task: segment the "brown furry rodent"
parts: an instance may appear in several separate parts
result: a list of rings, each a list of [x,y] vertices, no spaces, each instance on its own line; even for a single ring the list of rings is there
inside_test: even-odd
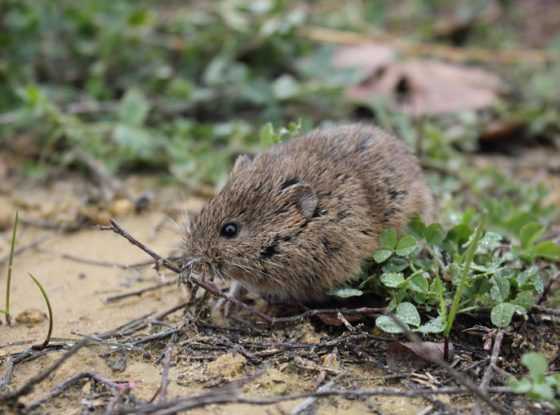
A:
[[[237,280],[243,286],[270,299],[292,302],[322,301],[330,289],[350,279],[358,273],[363,260],[377,248],[379,234],[387,227],[402,228],[416,213],[429,223],[432,217],[433,201],[416,158],[401,141],[375,127],[353,124],[315,130],[303,136],[276,145],[252,159],[247,156],[238,158],[228,181],[218,194],[193,218],[186,235],[186,259],[192,272]]]

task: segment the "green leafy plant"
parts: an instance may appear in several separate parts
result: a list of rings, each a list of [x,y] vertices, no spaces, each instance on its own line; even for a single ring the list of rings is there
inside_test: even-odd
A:
[[[413,220],[406,231],[399,234],[393,229],[387,229],[380,236],[379,247],[372,255],[374,265],[361,277],[357,286],[335,289],[331,294],[340,297],[360,296],[367,292],[379,292],[380,287],[391,297],[388,307],[409,329],[423,333],[443,333],[448,336],[454,324],[457,315],[463,313],[484,313],[495,327],[509,327],[515,314],[524,315],[531,309],[544,288],[543,273],[517,246],[512,240],[499,233],[486,230],[483,222],[474,228],[472,212],[468,211],[463,214],[461,221],[447,230],[439,224],[426,225],[418,218]],[[395,333],[403,331],[391,319],[381,315],[376,321],[377,326],[384,331]],[[527,246],[531,243],[521,242]]]
[[[560,374],[554,374],[548,375],[548,363],[545,357],[539,353],[532,352],[524,354],[521,360],[522,364],[528,369],[528,375],[519,379],[511,378],[509,382],[515,393],[525,394],[532,399],[546,402],[552,405],[556,411],[560,411]]]
[[[515,247],[518,254],[524,259],[528,261],[532,261],[537,258],[543,258],[549,260],[556,261],[560,260],[560,246],[552,241],[548,240],[540,241],[538,240],[544,235],[545,227],[539,223],[535,222],[531,222],[522,226],[519,233],[520,245]]]
[[[284,141],[299,134],[302,130],[302,123],[301,119],[296,122],[292,122],[287,125],[287,127],[283,127],[275,129],[272,123],[268,123],[261,127],[259,132],[259,136],[260,144],[265,148],[277,143]]]

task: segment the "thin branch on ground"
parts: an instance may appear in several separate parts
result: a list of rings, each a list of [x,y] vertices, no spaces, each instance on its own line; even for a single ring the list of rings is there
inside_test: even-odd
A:
[[[492,379],[495,369],[497,365],[497,361],[501,348],[502,341],[504,336],[503,330],[499,330],[495,335],[493,347],[489,363],[484,373],[482,380],[480,384],[480,391],[486,392]],[[481,408],[478,402],[476,402],[474,410],[474,414],[481,414]]]
[[[533,306],[533,310],[536,310],[543,314],[547,314],[555,316],[560,317],[560,309],[549,308],[538,305],[534,305],[536,306]]]
[[[431,361],[439,366],[443,369],[457,382],[469,390],[474,396],[488,405],[496,412],[505,415],[509,415],[510,411],[507,410],[499,405],[494,401],[483,391],[466,376],[459,372],[441,358],[435,355],[431,357]],[[409,340],[409,341],[421,344],[422,342],[420,338],[414,333],[409,330],[407,326],[400,321],[396,316],[390,313],[385,314],[393,320],[400,328]]]
[[[290,415],[301,415],[309,413],[312,411],[318,399],[317,397],[309,397],[299,404],[291,411]],[[335,383],[334,380],[332,380],[317,388],[317,392],[324,392],[332,389]]]
[[[71,254],[63,253],[60,254],[55,252],[50,252],[60,257],[60,258],[78,263],[108,268],[117,268],[126,270],[130,267],[126,264],[122,264],[114,262],[106,261],[94,260],[86,258],[79,257]]]
[[[369,389],[356,389],[352,390],[332,389],[307,393],[256,398],[240,396],[238,388],[223,388],[217,391],[212,391],[195,396],[176,399],[161,403],[122,409],[117,413],[122,414],[150,414],[165,415],[213,405],[221,405],[234,403],[261,406],[267,406],[289,401],[312,398],[322,398],[335,396],[350,399],[355,399],[376,396],[397,396],[411,398],[439,395],[465,395],[471,392],[468,388],[456,387],[444,387],[437,389],[416,389],[408,390],[386,387]],[[511,388],[502,387],[500,388],[489,388],[487,393],[513,393]]]
[[[165,402],[167,399],[167,391],[169,383],[169,370],[171,363],[171,359],[174,346],[177,339],[174,336],[169,342],[165,349],[164,356],[162,362],[162,372],[160,386],[152,398],[149,402],[154,402],[157,397],[157,402]]]
[[[178,274],[182,274],[182,270],[176,265],[170,261],[164,258],[148,247],[133,237],[115,221],[111,219],[110,226],[100,228],[104,230],[110,230],[123,237],[149,255],[158,263]],[[207,282],[194,278],[189,278],[189,281],[198,286],[203,288],[207,291],[214,295],[225,299],[225,301],[230,302],[254,314],[269,324],[273,324],[275,319],[263,313],[235,298],[228,296],[220,291],[218,288]]]
[[[560,273],[556,273],[547,283],[543,291],[536,304],[536,305],[540,306],[541,305],[548,299],[548,295],[549,295],[555,282],[560,279]]]
[[[128,386],[128,382],[118,383],[110,380],[94,372],[82,372],[73,376],[57,385],[44,396],[32,402],[26,406],[26,411],[28,412],[37,408],[51,399],[55,398],[60,395],[68,389],[79,382],[83,379],[92,380],[101,384],[114,391],[114,392]]]
[[[65,233],[69,233],[78,231],[86,227],[87,225],[85,221],[71,222],[67,222],[59,223],[45,220],[22,218],[21,221],[22,225],[42,229],[55,231]]]
[[[51,235],[45,235],[30,243],[19,247],[15,249],[13,255],[15,257],[29,250],[36,248],[40,245],[45,242],[49,239],[51,239]],[[9,260],[10,255],[8,254],[1,257],[0,258],[0,266],[4,264],[5,262]],[[19,222],[23,222],[22,218]]]
[[[132,342],[131,343],[132,346],[136,346],[154,341],[164,339],[179,333],[184,329],[180,328],[173,328],[161,332],[143,337]]]
[[[274,324],[287,323],[293,323],[300,322],[315,316],[332,314],[336,317],[340,313],[343,315],[353,315],[376,316],[386,313],[386,307],[361,307],[356,309],[348,308],[322,309],[314,309],[308,310],[298,315],[286,317],[274,317]]]
[[[94,260],[92,259],[79,257],[71,254],[64,253],[60,253],[43,249],[40,249],[40,251],[49,253],[60,256],[60,258],[79,263],[96,266],[108,268],[117,268],[125,270],[145,267],[156,264],[156,261],[152,260],[147,260],[134,263],[130,264],[123,264],[114,262],[106,261]],[[178,258],[171,257],[166,259],[171,261]]]
[[[89,340],[83,339],[76,343],[57,360],[53,364],[29,379],[22,386],[15,390],[2,395],[0,395],[0,402],[13,402],[22,396],[27,395],[32,392],[35,386],[45,380],[49,376],[60,368],[60,366],[89,343]]]
[[[161,288],[166,287],[173,285],[178,283],[175,281],[170,281],[168,282],[164,282],[148,287],[141,289],[136,290],[121,294],[108,297],[104,300],[104,303],[109,304],[117,302],[124,299],[137,296],[141,296],[145,293],[157,290]]]

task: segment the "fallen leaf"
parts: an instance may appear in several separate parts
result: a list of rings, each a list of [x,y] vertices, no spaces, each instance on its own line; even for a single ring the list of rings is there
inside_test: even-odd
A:
[[[417,59],[400,62],[395,60],[394,55],[374,44],[363,44],[365,45],[343,48],[333,55],[333,65],[340,68],[355,67],[365,75],[361,82],[347,89],[346,94],[350,100],[359,103],[370,103],[373,98],[381,96],[390,99],[394,109],[416,116],[449,113],[487,108],[496,104],[500,93],[505,90],[504,84],[499,77],[482,69],[424,59]]]
[[[444,356],[444,343],[428,342],[392,342],[387,349],[387,364],[391,370],[404,370],[412,369],[416,370],[424,367],[438,360],[443,360]],[[448,359],[452,359],[454,352],[453,344],[449,343],[449,354]]]
[[[338,68],[352,68],[358,70],[364,76],[370,76],[396,60],[396,53],[394,49],[390,47],[373,43],[339,48],[333,55],[332,61],[334,66]]]

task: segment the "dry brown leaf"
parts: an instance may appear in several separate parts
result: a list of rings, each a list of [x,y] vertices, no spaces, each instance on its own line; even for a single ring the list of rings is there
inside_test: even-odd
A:
[[[343,48],[336,53],[333,59],[333,64],[338,67],[356,67],[368,75],[362,82],[349,88],[346,92],[347,97],[353,101],[363,103],[371,102],[373,98],[382,96],[390,99],[395,109],[414,116],[431,115],[481,109],[494,105],[505,88],[500,78],[490,72],[477,68],[429,60],[418,59],[401,62],[395,61],[394,55],[373,45],[364,45]]]
[[[415,369],[419,369],[426,366],[430,363],[444,358],[444,343],[428,342],[392,342],[387,349],[387,364],[392,370]],[[449,343],[449,359],[453,358],[454,350],[453,345]]]
[[[352,68],[358,70],[362,74],[369,77],[387,65],[394,63],[396,58],[396,51],[391,47],[379,44],[371,43],[340,48],[333,54],[333,65],[338,68]]]

